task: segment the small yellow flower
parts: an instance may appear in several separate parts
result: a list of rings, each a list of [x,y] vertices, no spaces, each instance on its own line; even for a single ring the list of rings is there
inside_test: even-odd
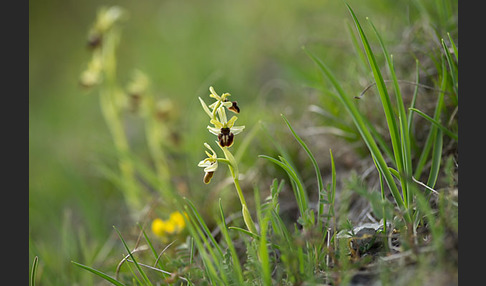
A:
[[[185,226],[185,220],[183,214],[182,214],[179,212],[174,212],[170,214],[169,220],[174,226],[176,231],[179,232],[183,230]]]
[[[152,231],[155,235],[163,237],[166,233],[167,225],[165,221],[159,218],[155,218],[157,219],[154,219],[151,226],[152,230]]]
[[[186,224],[182,213],[176,211],[171,213],[168,220],[163,220],[159,218],[154,219],[151,226],[152,232],[156,235],[160,237],[165,238],[170,235],[179,234],[184,229]]]

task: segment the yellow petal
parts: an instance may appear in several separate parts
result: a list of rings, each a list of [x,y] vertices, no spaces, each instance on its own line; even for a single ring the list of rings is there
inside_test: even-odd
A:
[[[162,220],[159,218],[155,218],[157,219],[153,220],[151,227],[153,233],[158,236],[164,236],[166,231],[166,223]]]

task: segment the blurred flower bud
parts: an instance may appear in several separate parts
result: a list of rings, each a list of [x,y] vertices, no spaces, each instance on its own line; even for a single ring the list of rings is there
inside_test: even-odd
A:
[[[130,99],[129,107],[132,112],[137,112],[142,100],[148,89],[149,84],[149,80],[147,76],[142,72],[138,70],[134,70],[131,81],[127,84],[127,93]]]
[[[96,21],[93,26],[90,30],[88,35],[87,44],[88,48],[95,49],[101,46],[103,41],[103,37],[106,32],[113,27],[116,22],[123,19],[127,17],[127,12],[119,6],[113,6],[111,7],[104,7],[100,8],[98,12]]]
[[[82,72],[80,79],[80,85],[86,88],[90,88],[100,83],[102,79],[101,71],[102,69],[102,65],[101,60],[98,54],[94,54],[92,59],[91,60],[88,64],[88,66],[86,70]]]

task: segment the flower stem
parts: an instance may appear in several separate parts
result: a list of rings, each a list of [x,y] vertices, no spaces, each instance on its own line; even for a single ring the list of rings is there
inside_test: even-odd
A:
[[[112,30],[106,36],[105,44],[103,45],[102,56],[105,79],[101,87],[100,94],[100,103],[103,116],[110,131],[119,157],[118,162],[121,175],[124,181],[124,194],[127,204],[135,214],[142,205],[137,188],[134,171],[134,167],[131,161],[128,157],[129,147],[128,140],[123,125],[121,115],[121,92],[116,83],[116,62],[115,53],[118,34]]]
[[[239,173],[237,163],[234,157],[227,147],[220,147],[223,151],[228,162],[228,166],[230,170],[239,199],[242,206],[242,212],[244,220],[248,230],[254,234],[258,234],[256,229],[255,224],[248,209],[239,181]]]

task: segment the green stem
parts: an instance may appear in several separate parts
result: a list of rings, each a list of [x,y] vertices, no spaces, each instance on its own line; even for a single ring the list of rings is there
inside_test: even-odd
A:
[[[132,163],[128,157],[129,146],[123,125],[120,113],[121,101],[120,97],[121,93],[116,84],[116,60],[115,53],[118,34],[112,30],[106,35],[106,39],[101,52],[105,79],[100,91],[100,103],[103,116],[112,136],[118,157],[118,162],[121,175],[125,182],[124,193],[125,199],[130,208],[134,211],[140,208],[142,203],[139,198],[134,173],[134,168]]]
[[[241,188],[239,183],[239,179],[237,177],[233,177],[234,184],[237,191],[238,196],[243,207],[244,204],[245,206],[247,205]],[[231,171],[231,166],[230,169]]]
[[[156,169],[159,177],[163,183],[164,187],[168,187],[169,183],[170,175],[170,169],[168,164],[166,155],[162,146],[164,136],[164,132],[167,132],[166,127],[158,121],[156,113],[156,104],[152,94],[148,93],[146,98],[147,102],[147,105],[150,109],[147,116],[145,125],[146,131],[147,141],[154,163]]]
[[[243,192],[239,183],[239,172],[238,168],[237,163],[234,157],[227,147],[222,147],[220,146],[224,153],[230,170],[239,199],[242,206],[242,210],[243,218],[248,230],[254,234],[258,234],[253,220],[247,206],[246,201],[244,197]]]

